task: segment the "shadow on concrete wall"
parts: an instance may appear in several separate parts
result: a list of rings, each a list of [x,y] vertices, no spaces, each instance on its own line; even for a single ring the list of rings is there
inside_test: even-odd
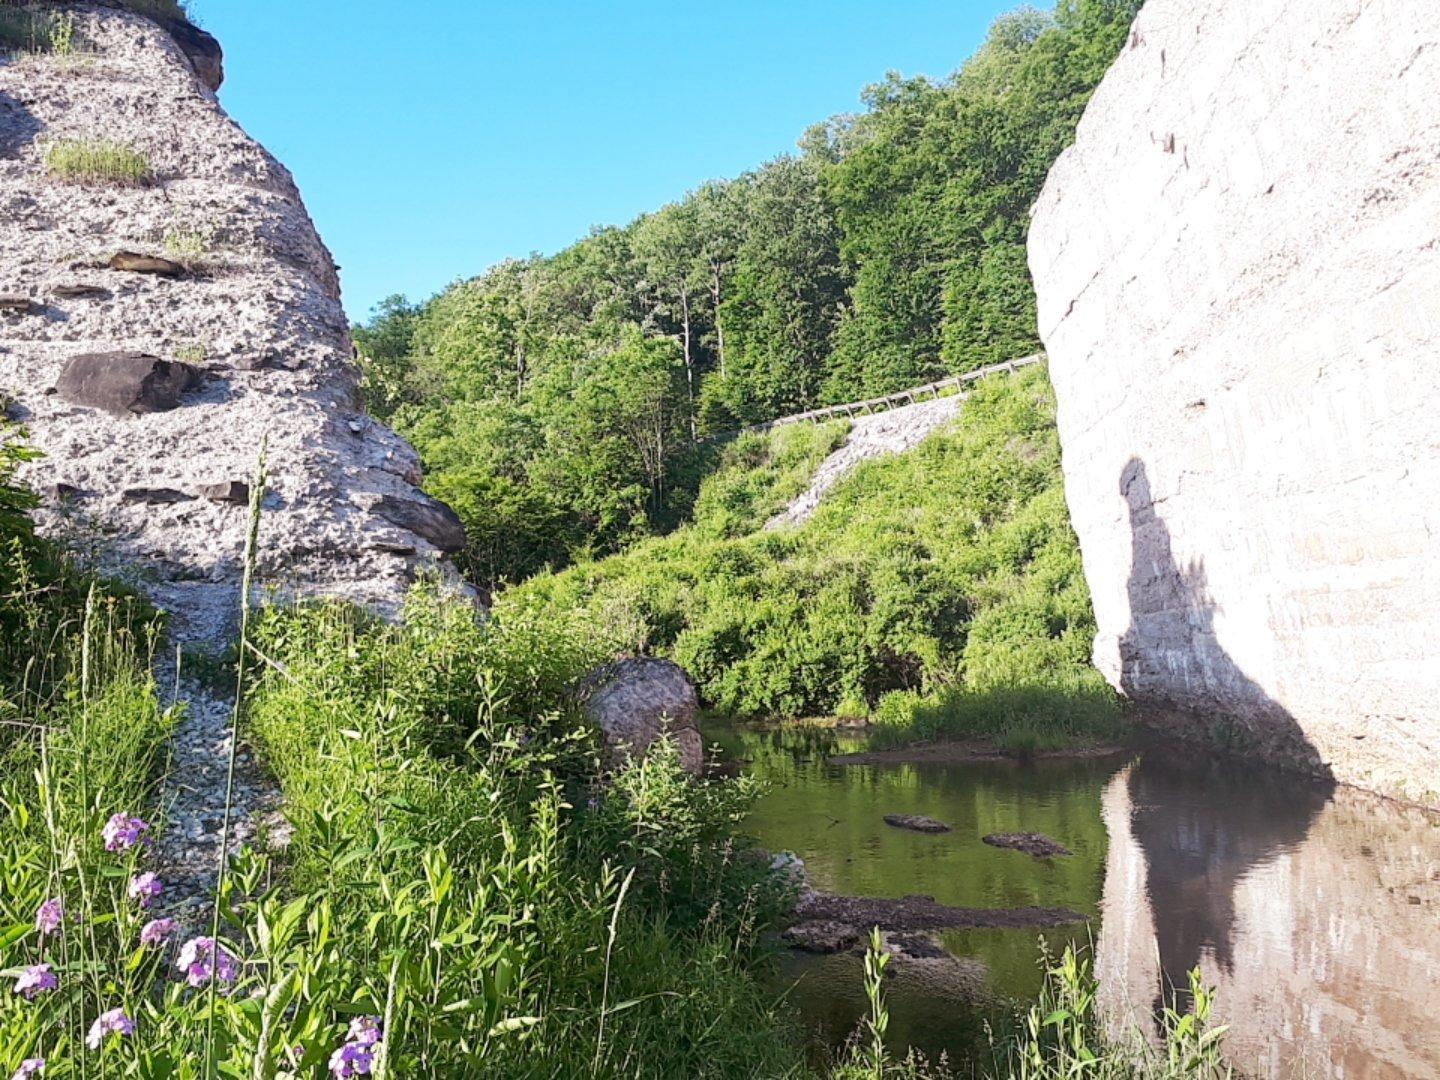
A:
[[[1247,871],[1301,841],[1334,790],[1319,755],[1293,717],[1250,678],[1219,642],[1214,629],[1216,606],[1207,589],[1203,562],[1177,565],[1168,528],[1155,507],[1144,461],[1132,458],[1121,473],[1120,486],[1130,517],[1132,556],[1129,580],[1130,624],[1120,642],[1122,688],[1162,733],[1195,742],[1183,751],[1170,746],[1148,753],[1129,777],[1133,832],[1146,857],[1148,895],[1158,939],[1162,971],[1179,983],[1207,950],[1227,971],[1233,966],[1234,886]],[[1262,759],[1297,767],[1322,779],[1306,781],[1252,765]],[[1165,1002],[1169,986],[1156,987],[1156,1009]]]
[[[1120,640],[1121,686],[1126,695],[1145,709],[1145,715],[1175,736],[1202,740],[1247,756],[1329,779],[1329,771],[1297,721],[1240,667],[1222,645],[1215,631],[1216,604],[1208,590],[1203,559],[1178,566],[1168,527],[1156,509],[1144,461],[1132,457],[1121,472],[1119,490],[1128,507],[1131,541],[1131,567],[1128,582],[1130,624]]]

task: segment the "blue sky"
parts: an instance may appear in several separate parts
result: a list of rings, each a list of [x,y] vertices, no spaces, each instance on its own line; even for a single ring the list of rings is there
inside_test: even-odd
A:
[[[380,298],[399,291],[419,300],[506,257],[556,251],[597,225],[622,223],[714,177],[732,176],[789,149],[808,124],[858,107],[860,89],[892,69],[908,74],[946,75],[976,48],[995,15],[1016,5],[1014,0],[771,0],[612,0],[602,3],[445,0],[192,0],[197,20],[219,38],[226,51],[225,108],[293,171],[324,238],[341,264],[346,309],[358,319]]]

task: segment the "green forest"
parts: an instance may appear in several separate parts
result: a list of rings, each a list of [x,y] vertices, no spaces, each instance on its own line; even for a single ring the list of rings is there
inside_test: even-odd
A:
[[[712,182],[622,227],[604,227],[554,255],[507,261],[418,305],[393,296],[354,334],[363,363],[367,403],[420,449],[430,491],[456,508],[470,533],[465,570],[486,589],[617,550],[689,520],[702,478],[717,464],[718,435],[818,405],[850,401],[1024,355],[1039,349],[1025,247],[1029,209],[1056,155],[1070,142],[1087,98],[1123,42],[1139,0],[1063,0],[1051,14],[1024,8],[997,20],[980,50],[947,79],[889,77],[863,91],[863,110],[819,122],[800,136],[797,149],[732,180]]]

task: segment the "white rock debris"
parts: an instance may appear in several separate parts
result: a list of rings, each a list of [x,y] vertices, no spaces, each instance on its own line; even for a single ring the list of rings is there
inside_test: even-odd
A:
[[[827,492],[862,462],[876,457],[903,453],[917,446],[940,427],[957,416],[966,398],[962,393],[951,396],[896,408],[888,411],[855,418],[844,444],[829,455],[817,470],[808,488],[791,502],[789,506],[766,523],[767,529],[799,524],[809,519]]]
[[[420,466],[413,448],[362,412],[335,264],[314,229],[289,172],[228,118],[170,35],[140,16],[84,4],[74,6],[79,56],[0,58],[0,296],[0,390],[43,458],[27,468],[26,479],[45,500],[36,517],[44,533],[74,542],[102,571],[133,583],[170,616],[171,638],[185,649],[219,652],[234,634],[247,513],[235,485],[251,481],[263,439],[268,442],[270,481],[264,504],[256,595],[334,595],[390,611],[420,569],[443,568],[460,529],[451,512],[416,491]],[[212,877],[224,790],[230,701],[187,680],[180,689],[189,712],[175,744],[170,836],[163,847],[169,871],[194,884]],[[142,353],[155,358],[165,393],[153,393],[154,383],[129,386],[117,412],[76,403],[56,388],[63,370],[80,354]],[[106,140],[144,153],[153,176],[149,184],[126,186],[67,183],[46,173],[45,151],[58,140]],[[274,791],[247,755],[236,802],[237,843],[274,804]],[[134,272],[110,267],[121,251],[171,260],[181,273]],[[129,360],[115,378],[141,378],[142,367]]]

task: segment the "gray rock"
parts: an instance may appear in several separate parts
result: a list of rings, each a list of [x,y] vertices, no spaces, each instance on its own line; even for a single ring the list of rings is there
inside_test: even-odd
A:
[[[217,483],[205,484],[200,487],[199,492],[202,497],[210,501],[240,505],[248,505],[250,500],[250,487],[248,483],[233,480]]]
[[[823,954],[830,954],[845,951],[855,946],[862,936],[860,929],[853,925],[833,920],[820,919],[804,921],[791,926],[781,933],[782,940],[793,947],[804,951]]]
[[[107,298],[111,295],[109,290],[101,286],[87,283],[54,285],[49,291],[53,298],[64,300],[69,299]]]
[[[181,264],[165,258],[121,250],[112,257],[108,265],[113,270],[171,277],[180,277],[185,273],[184,268]]]
[[[888,814],[884,816],[884,821],[891,826],[924,833],[935,834],[952,831],[950,826],[935,819],[923,815],[901,814]]]
[[[676,742],[685,770],[698,774],[703,766],[703,741],[694,724],[699,705],[695,688],[685,670],[670,660],[641,657],[609,663],[586,677],[576,690],[590,719],[600,728],[615,751],[623,756],[643,755],[655,740],[663,735]]]
[[[195,368],[182,362],[165,360],[146,354],[133,352],[85,353],[66,362],[57,382],[57,391],[63,399],[73,404],[103,409],[114,415],[139,414],[167,411],[178,406],[182,394],[194,384],[198,374]]]
[[[466,543],[466,535],[462,522],[452,509],[438,500],[418,493],[412,498],[402,498],[386,495],[373,506],[374,512],[388,521],[427,540],[442,552],[451,554],[464,550]]]
[[[212,91],[218,91],[224,80],[223,51],[217,39],[185,18],[164,18],[159,20],[160,24],[171,36],[184,54],[202,83]]]
[[[156,487],[136,487],[127,489],[121,494],[124,499],[131,502],[139,502],[152,505],[162,505],[171,504],[193,500],[193,496],[174,488]]]
[[[966,399],[964,394],[957,395],[900,407],[881,413],[855,417],[843,444],[828,456],[815,471],[809,486],[782,511],[766,522],[765,529],[772,529],[801,524],[810,518],[827,492],[863,462],[874,458],[902,453],[916,446],[931,434],[957,417]]]

